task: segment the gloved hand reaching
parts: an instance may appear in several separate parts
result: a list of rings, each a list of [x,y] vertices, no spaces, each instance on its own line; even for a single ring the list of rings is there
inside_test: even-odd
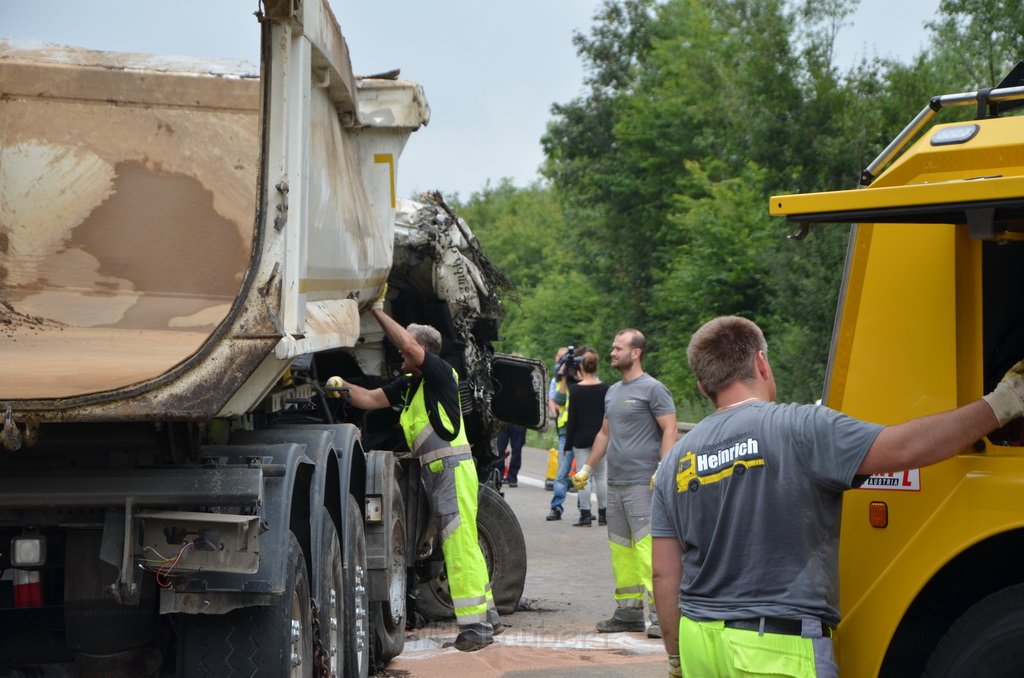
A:
[[[578,469],[572,478],[572,483],[577,490],[583,490],[586,486],[591,474],[592,470],[590,466],[585,463],[582,468]]]
[[[655,470],[650,479],[649,487],[653,490],[655,486],[655,483],[658,471],[660,468],[661,463],[659,462]]]
[[[380,291],[372,306],[372,309],[377,310],[383,310],[384,304],[388,289],[386,281],[382,286]]]
[[[680,660],[680,655],[669,655],[668,661],[669,669],[669,678],[682,678]]]
[[[324,385],[329,389],[340,389],[344,387],[345,383],[343,379],[339,376],[331,376]],[[327,392],[327,397],[332,398],[340,398],[342,395],[340,391],[335,390]]]
[[[1019,417],[1024,416],[1024,360],[1021,360],[1008,370],[1001,381],[992,392],[983,397],[993,410],[1001,426]]]

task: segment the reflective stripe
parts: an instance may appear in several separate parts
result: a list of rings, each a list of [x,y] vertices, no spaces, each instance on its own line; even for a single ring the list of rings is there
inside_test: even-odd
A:
[[[453,600],[453,607],[466,607],[483,604],[487,602],[485,596],[474,596],[476,597],[464,598]]]
[[[652,538],[649,536],[630,546],[620,545],[610,540],[611,563],[616,587],[613,597],[620,607],[642,607],[644,598],[649,597],[653,589],[650,553]]]
[[[632,540],[627,536],[625,537],[615,534],[609,532],[608,537],[610,543],[623,548],[631,549],[633,544]]]
[[[469,443],[460,409],[457,413],[458,422],[451,422],[446,411],[438,404],[437,414],[446,429],[459,431],[451,441],[447,441],[438,435],[431,424],[424,393],[425,380],[421,379],[411,397],[406,393],[404,408],[399,418],[409,448],[416,457],[444,448],[464,445],[468,447]],[[456,384],[458,383],[458,375],[453,368],[452,375]]]
[[[650,535],[651,529],[650,523],[642,526],[633,532],[633,542],[637,543],[641,541]]]
[[[457,622],[460,627],[473,623],[482,623],[487,622],[487,614],[486,610],[478,613],[466,613],[457,608],[456,607],[455,612],[457,618]]]
[[[432,435],[437,435],[432,428],[428,426],[421,431],[415,438],[412,447],[414,452],[420,449],[429,438]]]
[[[445,469],[442,475],[451,474],[455,487],[455,496],[457,500],[457,518],[451,520],[441,543],[448,575],[449,589],[453,600],[474,602],[468,605],[455,605],[454,611],[459,625],[487,622],[487,610],[493,605],[492,596],[488,589],[489,580],[486,563],[480,549],[476,524],[478,481],[472,458],[468,457],[454,464],[451,460],[444,461]]]
[[[644,591],[633,591],[616,589],[613,595],[613,600],[615,600],[618,607],[633,608],[643,608],[644,595]]]
[[[419,458],[421,465],[425,465],[438,459],[443,459],[456,456],[463,454],[467,455],[471,454],[471,448],[468,444],[464,445],[450,446],[449,443],[443,441],[444,447],[438,448],[422,454],[416,454],[415,450],[413,454]]]
[[[413,451],[416,456],[421,456],[425,453],[444,448],[451,447],[452,443],[440,437],[436,432],[431,425],[427,424],[424,428],[415,438],[413,442]]]
[[[565,392],[565,403],[557,406],[560,408],[556,421],[557,428],[562,429],[566,426],[568,417],[569,395],[568,391]]]
[[[455,517],[441,529],[441,538],[442,544],[448,540],[456,531],[462,523],[461,515],[455,515]]]

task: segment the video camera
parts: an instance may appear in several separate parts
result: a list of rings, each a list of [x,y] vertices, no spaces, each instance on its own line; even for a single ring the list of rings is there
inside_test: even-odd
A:
[[[556,377],[567,377],[570,381],[575,382],[580,380],[579,370],[583,359],[582,353],[577,355],[576,349],[573,345],[569,345],[566,352],[558,361],[556,365]]]

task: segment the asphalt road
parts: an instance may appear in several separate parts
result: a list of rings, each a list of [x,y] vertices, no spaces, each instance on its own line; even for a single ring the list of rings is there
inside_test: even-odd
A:
[[[568,494],[562,521],[545,521],[552,493],[544,488],[548,451],[526,447],[517,488],[503,487],[506,499],[515,512],[523,530],[527,548],[528,570],[524,595],[517,612],[502,618],[507,630],[490,646],[475,653],[462,653],[442,645],[453,640],[458,630],[454,622],[437,624],[407,632],[405,651],[377,676],[414,676],[420,678],[452,678],[453,673],[484,677],[527,678],[541,677],[650,677],[667,675],[666,654],[661,642],[637,633],[597,634],[594,624],[610,616],[614,608],[612,575],[605,528],[596,525],[590,528],[574,527],[578,512],[574,494]]]

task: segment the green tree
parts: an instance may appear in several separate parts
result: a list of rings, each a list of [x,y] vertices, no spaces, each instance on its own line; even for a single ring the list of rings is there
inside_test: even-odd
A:
[[[770,280],[769,252],[778,229],[766,214],[761,197],[763,171],[750,162],[736,177],[715,181],[705,167],[689,161],[686,166],[691,191],[677,196],[669,220],[692,235],[687,243],[679,247],[671,264],[661,274],[651,296],[652,332],[658,339],[659,350],[648,365],[673,391],[683,419],[696,420],[707,410],[707,403],[700,395],[686,359],[686,349],[690,336],[701,324],[718,315],[741,315],[763,323],[769,320],[763,313]]]
[[[926,23],[933,34],[931,43],[935,51],[935,59],[953,90],[972,91],[978,88],[995,86],[1024,55],[1024,3],[1018,0],[941,0],[937,19]]]
[[[601,323],[607,319],[607,303],[593,286],[590,278],[574,266],[573,247],[567,243],[563,213],[555,192],[549,187],[539,183],[523,188],[516,188],[509,179],[504,179],[495,186],[488,185],[459,207],[459,213],[470,224],[492,262],[510,278],[517,292],[506,302],[507,309],[502,328],[504,340],[501,350],[549,361],[558,347],[572,343],[600,343],[602,339]]]
[[[575,263],[585,267],[596,287],[615,300],[629,297],[621,291],[642,289],[644,273],[650,262],[637,252],[655,249],[644,243],[648,233],[645,204],[633,194],[637,183],[620,150],[614,131],[621,99],[628,94],[633,85],[636,70],[650,47],[651,32],[655,26],[652,0],[607,0],[597,13],[590,35],[576,34],[574,41],[584,64],[588,94],[571,102],[553,106],[554,116],[542,141],[547,158],[543,173],[553,181],[563,202]],[[624,324],[631,324],[631,307],[620,303]]]
[[[474,192],[468,201],[459,207],[459,213],[471,226],[494,264],[509,276],[520,293],[533,289],[549,272],[549,259],[561,246],[565,231],[565,226],[560,206],[553,191],[539,182],[524,188],[516,188],[510,179],[504,178],[495,187],[488,182],[480,192]]]
[[[682,418],[697,418],[707,411],[684,359],[687,340],[699,324],[718,314],[741,314],[755,319],[766,329],[781,398],[805,402],[820,398],[849,230],[847,226],[818,226],[800,243],[784,237],[793,227],[767,216],[769,195],[856,187],[862,171],[934,95],[995,85],[1020,53],[1024,15],[1019,4],[985,0],[943,0],[932,24],[932,44],[907,65],[873,57],[841,71],[832,60],[835,40],[856,5],[856,0],[605,0],[588,31],[574,36],[586,72],[584,96],[554,107],[544,139],[546,183],[518,189],[506,181],[474,195],[462,209],[492,257],[519,287],[520,301],[508,308],[506,349],[549,360],[556,347],[570,342],[595,344],[603,353],[615,330],[632,325],[648,333],[652,349],[646,365],[675,391]],[[965,108],[942,119],[973,114]]]

